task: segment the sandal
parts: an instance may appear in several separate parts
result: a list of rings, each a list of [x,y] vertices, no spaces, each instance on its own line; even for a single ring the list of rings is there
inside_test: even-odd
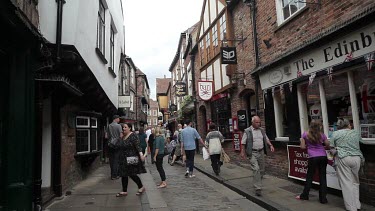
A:
[[[166,188],[167,186],[168,185],[164,182],[157,187],[159,188]]]
[[[145,187],[143,187],[137,191],[136,195],[140,195],[144,193],[145,191]]]
[[[126,196],[129,194],[126,192],[120,192],[116,194],[116,197],[121,197]]]

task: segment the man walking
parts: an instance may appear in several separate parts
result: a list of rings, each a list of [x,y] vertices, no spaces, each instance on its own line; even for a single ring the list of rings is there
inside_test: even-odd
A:
[[[194,164],[195,150],[196,148],[195,139],[197,139],[201,142],[204,147],[205,145],[202,139],[195,128],[192,128],[192,121],[189,120],[185,123],[187,123],[187,127],[182,130],[181,135],[181,151],[185,150],[187,170],[185,174],[185,177],[189,177],[191,178],[196,176],[193,174]]]
[[[262,184],[262,178],[265,173],[265,162],[264,155],[267,154],[267,146],[271,147],[270,148],[271,152],[274,152],[274,148],[272,144],[269,140],[263,128],[260,127],[261,123],[259,116],[254,116],[252,119],[252,124],[249,128],[245,129],[241,142],[242,146],[241,156],[244,160],[247,157],[250,161],[251,167],[253,171],[253,185],[255,189],[255,193],[257,196],[261,196]]]
[[[112,180],[117,179],[119,178],[117,174],[118,168],[118,151],[115,146],[118,141],[123,137],[122,128],[120,124],[118,124],[120,120],[118,115],[114,115],[112,119],[113,119],[112,123],[108,126],[108,131],[107,129],[108,135],[108,146],[109,158],[111,173],[111,178]]]

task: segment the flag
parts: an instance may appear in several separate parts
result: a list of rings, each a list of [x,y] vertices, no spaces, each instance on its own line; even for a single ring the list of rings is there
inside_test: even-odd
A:
[[[332,72],[333,68],[331,67],[330,67],[326,69],[329,80],[332,81]]]
[[[283,95],[284,94],[284,90],[283,85],[280,85],[280,95]]]
[[[375,62],[374,55],[375,53],[373,52],[371,53],[370,53],[364,56],[366,63],[368,71],[371,71],[373,66],[374,60]]]
[[[297,78],[304,76],[303,75],[301,71],[299,69],[297,72]]]
[[[272,87],[272,96],[274,96],[275,87]]]
[[[316,73],[312,73],[309,78],[309,85],[313,85],[312,84],[316,75]]]
[[[346,55],[346,57],[344,61],[344,64],[346,62],[350,62],[353,58],[353,52],[350,52],[350,53]]]

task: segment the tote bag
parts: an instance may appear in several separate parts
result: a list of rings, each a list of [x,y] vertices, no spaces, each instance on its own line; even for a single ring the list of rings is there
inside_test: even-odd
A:
[[[209,141],[209,153],[210,155],[215,154],[219,154],[221,153],[222,145],[221,147],[221,142],[219,138],[211,138]]]

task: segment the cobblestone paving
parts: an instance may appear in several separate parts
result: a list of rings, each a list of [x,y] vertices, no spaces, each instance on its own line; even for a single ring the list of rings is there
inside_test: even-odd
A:
[[[165,159],[163,164],[167,177],[167,188],[161,190],[164,198],[169,208],[174,211],[183,210],[234,210],[238,211],[245,210],[265,210],[229,189],[197,171],[193,173],[197,176],[194,178],[185,178],[184,175],[186,169],[180,165],[170,166]],[[160,177],[155,166],[150,164],[148,167],[152,176],[157,183],[160,181]]]

